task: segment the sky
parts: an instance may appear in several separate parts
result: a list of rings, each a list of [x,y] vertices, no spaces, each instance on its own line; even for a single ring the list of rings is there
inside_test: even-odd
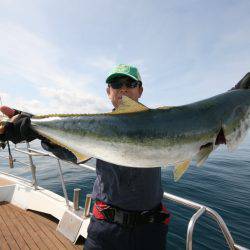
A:
[[[110,111],[112,107],[106,94],[106,86],[105,81],[108,74],[115,65],[122,63],[135,65],[139,70],[142,77],[144,91],[140,102],[149,107],[153,108],[166,105],[181,105],[208,98],[226,91],[235,85],[250,69],[250,0],[244,0],[139,0],[116,1],[112,0],[57,0],[0,0],[0,96],[4,105],[36,114],[57,113],[94,113]]]

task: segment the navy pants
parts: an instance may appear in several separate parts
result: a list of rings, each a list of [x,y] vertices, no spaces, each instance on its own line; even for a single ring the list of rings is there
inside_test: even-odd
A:
[[[110,223],[106,221],[97,219],[92,216],[88,229],[88,236],[84,248],[86,250],[153,250],[166,250],[166,238],[168,230],[168,225],[160,224],[147,224],[135,227],[136,228],[126,228],[114,223]]]

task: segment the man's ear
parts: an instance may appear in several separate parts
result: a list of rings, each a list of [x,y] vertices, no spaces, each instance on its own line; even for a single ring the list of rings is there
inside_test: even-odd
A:
[[[140,98],[143,92],[143,88],[142,85],[139,89],[139,98]]]
[[[107,94],[110,99],[110,89],[109,85],[106,89]]]

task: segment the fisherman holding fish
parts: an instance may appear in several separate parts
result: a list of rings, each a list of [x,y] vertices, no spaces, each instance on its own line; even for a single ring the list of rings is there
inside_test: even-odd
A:
[[[130,249],[147,250],[156,249],[162,250],[166,249],[166,236],[168,231],[169,213],[162,204],[163,190],[161,184],[161,168],[129,168],[113,164],[97,159],[96,164],[96,169],[97,177],[93,189],[92,197],[95,201],[93,208],[93,214],[88,229],[88,236],[84,248],[87,250],[102,249],[106,250],[113,249],[126,250]],[[141,97],[143,90],[141,77],[137,68],[129,65],[117,65],[108,76],[106,80],[107,86],[106,90],[109,98],[114,107],[114,110],[118,108],[124,95],[136,101]],[[65,160],[76,161],[75,156],[69,151],[42,138],[30,128],[30,116],[32,115],[2,106],[1,111],[9,117],[17,117],[12,122],[6,124],[5,128],[5,132],[2,136],[2,140],[9,140],[15,143],[25,140],[30,141],[37,138],[42,139],[42,144],[43,148],[53,153],[60,158]]]
[[[85,245],[85,249],[89,250],[100,249],[137,249],[141,250],[152,249],[166,249],[166,236],[168,231],[169,213],[162,203],[163,192],[161,184],[161,170],[159,167],[149,168],[134,168],[121,166],[97,159],[96,164],[96,169],[97,177],[93,189],[92,197],[95,201],[93,208],[93,215],[88,230],[88,235]],[[2,106],[0,110],[12,120],[0,128],[0,140],[4,141],[9,140],[15,143],[25,140],[30,141],[37,138],[41,139],[43,148],[53,153],[61,159],[77,162],[77,155],[64,148],[53,143],[32,129],[30,119],[32,115]],[[106,79],[108,96],[114,107],[114,112],[118,112],[121,109],[122,97],[126,96],[136,102],[141,97],[143,90],[141,77],[136,67],[125,64],[116,66]],[[249,73],[232,89],[250,89],[250,75]],[[225,143],[225,137],[223,131],[216,136],[216,144]],[[212,146],[210,145],[204,145],[204,148]],[[140,108],[140,106],[135,104],[136,108]],[[141,157],[139,154],[135,157]]]

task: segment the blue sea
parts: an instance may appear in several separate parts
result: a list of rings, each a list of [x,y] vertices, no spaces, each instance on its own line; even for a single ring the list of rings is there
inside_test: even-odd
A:
[[[190,167],[179,182],[175,183],[172,177],[172,167],[162,169],[162,184],[165,191],[210,207],[220,214],[226,223],[236,243],[245,247],[250,248],[250,156],[250,133],[242,144],[233,152],[229,152],[225,146],[220,146],[217,150],[213,152],[205,163],[203,167],[197,168],[194,163]],[[184,206],[178,205],[171,201],[163,201],[172,214],[172,219],[170,224],[168,238],[168,249],[185,249],[187,225],[195,210]],[[193,249],[228,249],[227,245],[221,232],[217,224],[208,215],[203,215],[196,225],[194,233]],[[95,179],[95,172],[67,163],[63,163],[63,171],[69,196],[72,201],[73,189],[77,187],[82,189],[81,201],[81,205],[84,206],[85,195],[91,193],[93,184]],[[63,194],[59,179],[57,161],[47,157],[35,157],[34,162],[37,167],[37,177],[39,185],[63,196]],[[15,168],[11,170],[8,166],[7,161],[1,158],[0,170],[26,178],[31,179],[30,169],[15,162]],[[17,160],[28,162],[28,157],[14,151],[13,154]],[[40,145],[37,140],[31,144],[33,148],[40,149]],[[0,151],[0,155],[7,155],[7,150]],[[19,148],[25,148],[25,144],[20,144]],[[90,161],[89,164],[94,165],[95,161]]]

